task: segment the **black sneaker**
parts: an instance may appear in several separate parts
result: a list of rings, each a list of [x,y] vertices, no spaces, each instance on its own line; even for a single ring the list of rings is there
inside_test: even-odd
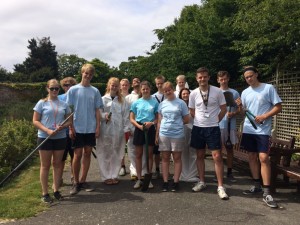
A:
[[[179,183],[178,182],[174,182],[172,185],[171,190],[171,192],[175,192],[178,191],[179,187]]]
[[[74,183],[71,190],[70,191],[70,195],[76,195],[80,190],[80,186],[81,185]]]
[[[64,197],[63,197],[59,191],[57,191],[53,193],[54,197],[58,200],[60,201],[63,200]]]
[[[247,195],[258,194],[263,192],[262,188],[261,187],[259,188],[255,188],[257,187],[253,186],[248,190],[243,191],[243,194]]]
[[[267,205],[268,206],[272,208],[278,208],[278,205],[277,204],[273,199],[271,195],[266,195],[268,196],[265,196],[264,195],[263,200]]]
[[[233,175],[234,174],[228,174],[227,177],[228,180],[233,183],[237,182],[237,181]]]
[[[164,182],[162,188],[162,192],[167,192],[168,190],[168,186],[169,186],[168,182]]]
[[[53,200],[50,196],[49,194],[45,194],[47,195],[43,195],[41,199],[42,202],[45,203],[52,203],[53,201]]]
[[[89,184],[86,182],[82,183],[80,183],[80,188],[85,190],[87,192],[91,192],[95,190],[95,188],[94,188]]]

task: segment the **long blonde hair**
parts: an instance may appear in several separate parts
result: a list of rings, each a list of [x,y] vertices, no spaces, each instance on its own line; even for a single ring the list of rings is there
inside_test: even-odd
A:
[[[118,96],[118,99],[119,103],[123,103],[123,97],[120,91],[120,83],[119,79],[115,77],[112,77],[108,80],[106,90],[106,94],[109,94],[110,92],[110,87],[111,83],[115,83],[114,82],[118,84],[119,87],[118,88],[116,92],[116,96]]]
[[[59,88],[60,85],[58,81],[59,80],[54,79],[50,79],[49,81],[48,79],[46,86],[46,91],[48,87],[49,88],[50,85],[53,84],[58,86]],[[48,97],[41,99],[44,100],[45,102],[48,101],[49,96],[49,92],[47,96]]]

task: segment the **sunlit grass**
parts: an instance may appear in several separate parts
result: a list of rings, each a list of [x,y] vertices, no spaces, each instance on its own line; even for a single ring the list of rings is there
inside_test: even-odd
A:
[[[37,158],[32,165],[26,169],[18,176],[11,180],[8,180],[0,190],[0,219],[17,219],[30,217],[35,215],[39,212],[43,211],[49,207],[47,204],[41,202],[41,187],[39,179],[39,161]]]

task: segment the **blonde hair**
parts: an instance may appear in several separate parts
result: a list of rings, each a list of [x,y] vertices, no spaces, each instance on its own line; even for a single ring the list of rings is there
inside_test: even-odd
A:
[[[66,77],[61,80],[60,81],[60,85],[62,86],[66,83],[68,82],[69,83],[72,85],[73,85],[77,84],[77,80],[76,82],[75,78],[71,77]]]
[[[110,85],[113,83],[117,83],[119,87],[120,87],[120,83],[119,79],[115,77],[112,77],[108,80],[106,90],[106,94],[109,94],[110,92]],[[119,88],[118,87],[116,94],[118,97],[118,99],[119,103],[123,103],[123,96],[122,96]]]
[[[81,73],[86,72],[90,72],[93,76],[95,72],[95,67],[91,64],[87,63],[83,65],[81,69]]]
[[[186,81],[186,79],[185,75],[178,75],[176,78],[176,82],[181,79],[185,79],[183,80]]]
[[[129,80],[126,78],[122,79],[121,79],[120,83],[123,82],[128,82],[126,83],[130,84]]]
[[[48,79],[46,86],[46,91],[48,87],[49,88],[50,85],[53,84],[58,86],[59,88],[60,85],[58,81],[59,80],[54,79],[50,79],[49,81]],[[49,92],[47,96],[48,97],[41,99],[44,100],[45,102],[48,101],[49,94]]]

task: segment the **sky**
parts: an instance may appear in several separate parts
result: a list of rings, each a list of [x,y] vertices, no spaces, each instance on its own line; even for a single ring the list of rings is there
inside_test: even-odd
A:
[[[153,43],[158,41],[153,29],[162,29],[172,24],[175,18],[178,18],[183,7],[187,5],[200,4],[201,0],[93,0],[1,0],[0,15],[0,66],[11,72],[15,64],[22,63],[28,55],[28,40],[49,37],[52,44],[56,46],[56,50],[58,54],[75,54],[87,60],[91,60],[97,58],[111,66],[118,67],[122,61],[127,61],[130,56],[146,55],[146,51],[149,51]]]

